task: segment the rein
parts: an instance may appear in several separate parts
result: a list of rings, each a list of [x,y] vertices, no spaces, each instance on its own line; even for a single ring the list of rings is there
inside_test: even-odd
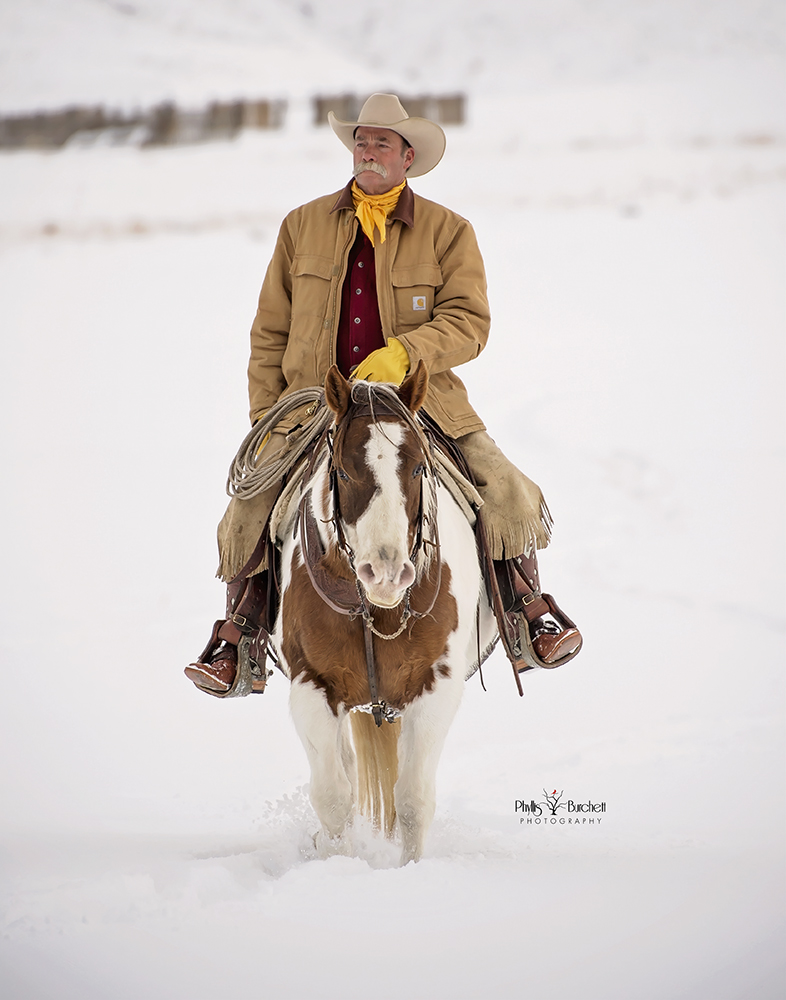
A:
[[[414,421],[406,420],[415,428],[424,461],[414,539],[410,560],[414,565],[427,545],[433,546],[436,563],[436,579],[430,602],[425,611],[412,610],[410,603],[411,590],[420,584],[418,579],[406,590],[398,630],[389,634],[379,631],[375,626],[371,608],[355,571],[355,555],[347,541],[343,525],[333,444],[335,428],[327,428],[314,452],[304,477],[304,484],[298,514],[298,523],[303,560],[311,583],[315,591],[332,610],[353,619],[359,617],[363,619],[367,674],[371,698],[371,712],[377,726],[381,726],[383,718],[392,723],[398,715],[398,711],[379,699],[373,636],[386,641],[396,639],[414,622],[431,614],[441,588],[442,564],[436,512],[436,480],[428,437]],[[338,547],[344,555],[352,572],[354,583],[330,574],[322,565],[325,552],[309,498],[308,484],[312,481],[325,446],[328,450],[328,483],[332,501],[332,516],[330,520]],[[375,409],[370,400],[350,408],[343,421],[370,414],[375,420],[377,413],[402,417],[404,408],[399,413],[385,401]],[[431,477],[432,501],[428,515],[424,509],[424,479]],[[424,525],[431,521],[431,538],[425,536]]]

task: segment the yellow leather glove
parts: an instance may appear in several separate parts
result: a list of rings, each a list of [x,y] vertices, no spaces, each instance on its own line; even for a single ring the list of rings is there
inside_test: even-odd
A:
[[[404,379],[410,367],[409,356],[404,346],[396,338],[390,338],[385,347],[372,352],[352,372],[353,378],[376,382],[386,382],[400,385]]]

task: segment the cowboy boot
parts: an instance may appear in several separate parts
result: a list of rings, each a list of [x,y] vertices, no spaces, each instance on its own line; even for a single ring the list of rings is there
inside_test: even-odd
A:
[[[220,697],[234,694],[263,693],[268,674],[264,664],[265,643],[268,633],[257,624],[263,619],[268,595],[268,573],[264,572],[227,585],[227,619],[216,621],[209,642],[196,662],[185,668],[185,674],[200,689]],[[250,683],[242,685],[243,691],[237,690],[239,656],[246,661]],[[264,639],[261,645],[261,667],[259,661],[259,649],[255,649],[257,659],[250,658],[251,647],[259,647],[263,631]]]
[[[533,667],[556,667],[570,660],[580,651],[583,639],[575,625],[559,608],[551,595],[541,592],[536,552],[533,547],[532,552],[524,553],[506,563],[511,602],[509,606],[517,620],[522,660],[527,664],[519,669],[523,670]]]

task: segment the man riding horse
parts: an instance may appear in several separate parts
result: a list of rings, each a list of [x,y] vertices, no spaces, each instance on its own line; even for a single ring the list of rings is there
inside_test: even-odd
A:
[[[549,543],[551,521],[539,488],[508,461],[487,433],[452,368],[476,358],[487,342],[490,319],[483,262],[471,224],[450,210],[414,194],[407,180],[430,172],[442,158],[447,140],[440,126],[426,119],[408,116],[396,95],[375,94],[366,101],[356,122],[340,121],[332,112],[327,116],[332,129],[353,155],[353,177],[342,191],[324,196],[294,210],[284,220],[262,288],[251,334],[251,356],[248,370],[251,420],[254,424],[282,398],[300,389],[322,385],[332,363],[348,378],[399,384],[422,359],[430,376],[424,411],[461,450],[482,500],[482,522],[498,588],[497,617],[506,633],[506,650],[517,668],[558,666],[577,654],[582,644],[581,634],[539,585],[536,551]],[[220,696],[230,692],[237,674],[237,640],[263,623],[273,575],[262,539],[281,486],[277,484],[251,498],[233,497],[218,530],[220,558],[218,576],[228,584],[227,622],[218,623],[207,649],[185,672],[201,689]],[[286,453],[292,434],[308,424],[314,408],[306,407],[287,415],[275,428],[264,446],[264,459]]]

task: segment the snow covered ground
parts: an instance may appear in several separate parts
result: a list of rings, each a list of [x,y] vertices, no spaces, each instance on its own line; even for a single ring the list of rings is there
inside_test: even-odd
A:
[[[487,260],[494,336],[484,356],[460,372],[498,443],[544,488],[556,520],[555,544],[541,557],[544,580],[585,633],[585,651],[568,667],[527,677],[522,700],[500,652],[469,685],[440,766],[437,816],[423,862],[397,870],[395,849],[359,824],[352,857],[315,860],[306,761],[288,718],[286,682],[276,675],[264,697],[219,703],[200,694],[181,676],[222,607],[222,588],[212,578],[226,467],[246,429],[246,333],[280,219],[294,205],[345,183],[348,155],[332,134],[294,115],[283,133],[246,135],[233,144],[164,150],[100,149],[0,156],[0,329],[2,333],[3,695],[0,711],[0,993],[11,1000],[190,1000],[387,997],[684,1000],[781,997],[784,989],[784,396],[786,127],[761,44],[778,5],[721,4],[730,23],[750,25],[719,55],[653,47],[646,73],[622,61],[600,74],[583,19],[571,34],[544,33],[551,54],[577,53],[564,81],[546,72],[513,88],[506,54],[504,99],[494,92],[490,42],[468,126],[450,131],[446,161],[412,186],[471,218]],[[526,824],[515,802],[543,799],[543,789],[607,805],[597,824]],[[622,44],[654,23],[656,39],[679,37],[670,1],[620,7],[606,3],[608,32]]]

